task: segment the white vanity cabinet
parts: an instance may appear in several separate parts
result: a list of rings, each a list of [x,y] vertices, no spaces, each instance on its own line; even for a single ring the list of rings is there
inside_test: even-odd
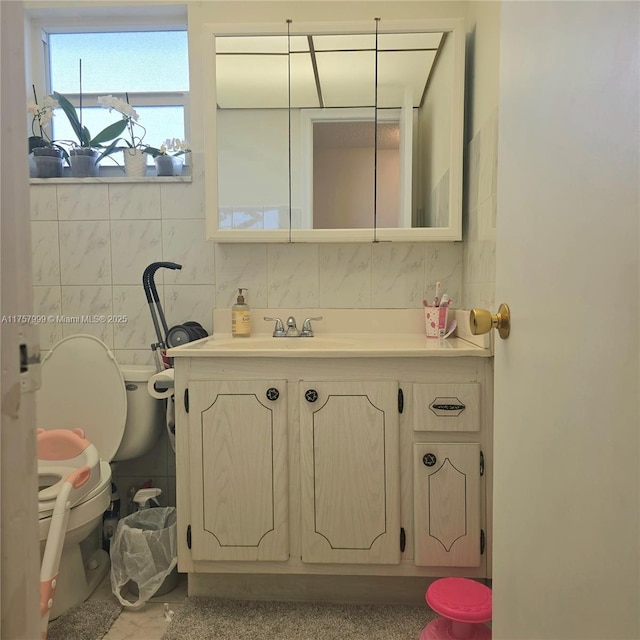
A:
[[[302,381],[300,385],[300,465],[302,528],[302,561],[306,563],[344,563],[399,564],[401,554],[399,544],[400,517],[398,384],[393,382],[340,382]]]
[[[350,338],[333,338],[326,354],[314,340],[285,342],[262,337],[240,341],[205,340],[171,350],[175,368],[178,547],[179,570],[199,576],[230,574],[357,576],[447,576],[490,577],[492,369],[491,351],[452,338],[439,348],[422,338],[422,352],[405,347],[397,352],[372,348],[359,352]]]
[[[235,560],[256,561],[288,559],[288,504],[286,380],[257,381],[227,381],[207,380],[190,382],[188,397],[188,440],[189,450],[188,483],[192,504],[191,553],[194,560]]]

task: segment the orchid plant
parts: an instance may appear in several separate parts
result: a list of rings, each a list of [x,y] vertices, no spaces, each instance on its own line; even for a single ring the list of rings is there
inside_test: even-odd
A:
[[[55,143],[51,138],[47,130],[50,122],[54,116],[54,109],[58,107],[58,103],[54,97],[50,95],[45,96],[40,105],[38,102],[35,86],[33,86],[33,90],[34,98],[27,103],[27,112],[32,115],[32,119],[31,128],[32,134],[28,139],[28,150],[30,154],[34,148],[56,148],[65,153],[64,149]]]
[[[154,158],[161,156],[174,156],[174,157],[183,155],[191,151],[186,141],[178,138],[169,139],[169,137],[159,148],[147,146],[143,149],[143,152],[149,154]]]
[[[110,112],[114,110],[121,114],[128,134],[128,138],[119,137],[113,140],[105,152],[106,155],[129,148],[130,149],[139,149],[142,151],[147,147],[142,143],[146,133],[145,127],[139,123],[139,116],[137,112],[129,103],[128,94],[125,94],[126,101],[111,95],[98,97],[98,104],[105,108],[108,108]],[[120,142],[127,146],[119,146]]]
[[[92,137],[87,127],[82,124],[80,107],[80,118],[78,112],[72,103],[63,95],[54,91],[53,95],[66,116],[78,140],[79,144],[73,143],[75,147],[88,148],[104,148],[104,143],[112,141],[116,138],[123,132],[127,125],[127,119],[121,119],[114,123],[112,123],[95,136]],[[113,152],[108,146],[100,156],[97,161]]]

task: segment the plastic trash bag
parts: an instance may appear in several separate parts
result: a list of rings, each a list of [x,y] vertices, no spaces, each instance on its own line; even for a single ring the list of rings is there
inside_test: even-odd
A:
[[[177,564],[177,545],[176,536],[177,528],[175,507],[155,507],[134,512],[120,520],[110,546],[112,591],[123,606],[136,609],[142,607],[156,592]],[[137,584],[138,600],[133,602],[124,598],[130,581]]]

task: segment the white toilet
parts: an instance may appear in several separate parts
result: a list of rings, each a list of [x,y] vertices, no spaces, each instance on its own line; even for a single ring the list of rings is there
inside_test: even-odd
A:
[[[36,394],[37,426],[44,429],[82,429],[87,440],[95,446],[100,456],[100,477],[91,490],[71,508],[59,570],[56,592],[50,619],[57,617],[70,608],[87,599],[109,571],[109,555],[100,547],[101,535],[90,535],[102,521],[102,517],[109,504],[111,492],[111,462],[132,459],[145,454],[152,448],[164,428],[164,402],[152,398],[147,391],[147,381],[156,372],[152,366],[118,365],[112,353],[102,341],[90,335],[73,335],[58,342],[42,360],[41,387]],[[51,488],[61,479],[39,462],[39,532],[42,555],[47,540],[55,498]]]

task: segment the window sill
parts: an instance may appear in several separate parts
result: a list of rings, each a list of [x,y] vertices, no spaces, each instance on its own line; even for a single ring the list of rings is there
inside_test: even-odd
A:
[[[138,177],[129,177],[125,175],[123,168],[112,166],[105,167],[101,166],[97,177],[93,177],[79,178],[71,176],[69,167],[64,167],[62,177],[50,178],[30,178],[30,184],[76,184],[125,183],[192,183],[191,166],[183,166],[183,175],[177,176],[157,176],[155,172],[155,167],[149,167],[146,176]]]
[[[127,177],[105,176],[81,178],[70,177],[48,178],[30,178],[29,182],[34,185],[45,184],[70,184],[77,183],[84,184],[123,183],[191,183],[193,178],[189,175],[177,176],[159,176],[151,175],[144,177]]]

